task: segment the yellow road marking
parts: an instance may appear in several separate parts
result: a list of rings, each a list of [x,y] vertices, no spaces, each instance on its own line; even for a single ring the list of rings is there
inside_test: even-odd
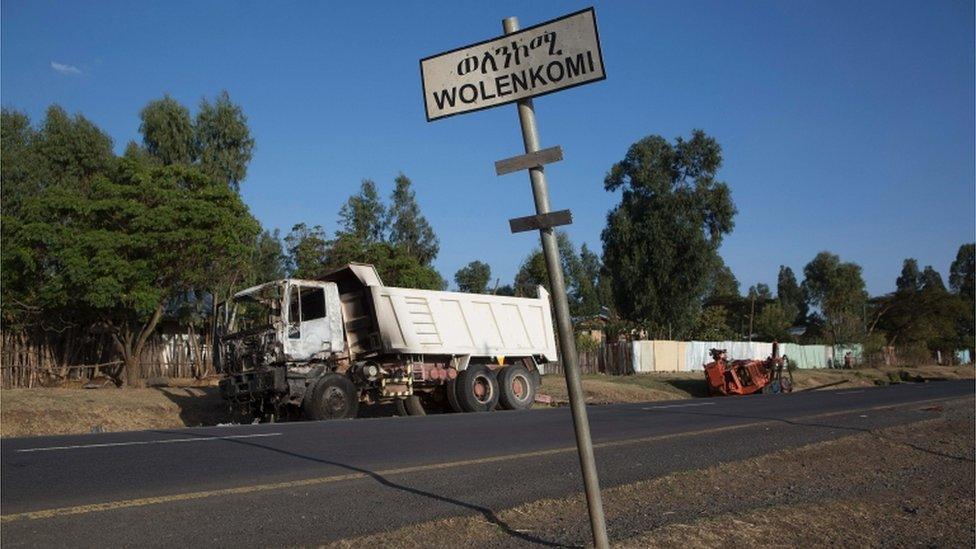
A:
[[[23,520],[35,520],[90,513],[233,495],[238,495],[277,490],[301,488],[349,480],[355,480],[378,476],[390,476],[507,461],[548,456],[577,451],[576,446],[457,461],[422,465],[376,471],[371,473],[361,472],[298,480],[175,494],[48,509],[0,516],[1,523]],[[593,444],[597,449],[618,447],[683,437],[695,436],[778,423],[775,419],[705,429],[598,443]],[[788,419],[794,422],[874,410],[923,405],[929,403],[970,397],[943,397],[910,402],[823,413]]]

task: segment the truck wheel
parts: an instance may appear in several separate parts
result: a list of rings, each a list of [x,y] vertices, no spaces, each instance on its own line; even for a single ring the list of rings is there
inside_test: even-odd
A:
[[[456,379],[450,379],[445,387],[446,394],[449,406],[452,411],[456,413],[465,412],[458,401],[457,392],[457,383]]]
[[[398,416],[425,416],[426,412],[420,400],[419,396],[413,395],[406,397],[396,399],[395,405]]]
[[[491,411],[496,407],[499,397],[499,391],[498,382],[494,373],[486,366],[482,364],[473,364],[459,374],[456,381],[456,396],[460,406],[465,412],[480,412]]]
[[[499,393],[499,407],[508,410],[521,410],[530,408],[535,399],[535,384],[528,370],[521,363],[504,367],[498,375]]]
[[[349,378],[340,374],[330,373],[319,378],[308,390],[312,392],[303,403],[303,410],[306,417],[315,420],[354,418],[358,415],[359,397],[359,390]]]

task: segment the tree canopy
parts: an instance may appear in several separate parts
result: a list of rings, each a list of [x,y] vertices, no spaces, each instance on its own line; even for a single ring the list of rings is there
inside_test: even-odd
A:
[[[439,241],[425,217],[421,214],[410,179],[401,173],[395,178],[395,186],[391,198],[391,203],[388,211],[389,243],[402,248],[422,265],[428,265],[436,258],[439,251]]]
[[[802,285],[803,292],[810,307],[817,309],[814,318],[823,331],[826,341],[830,343],[856,341],[864,333],[865,311],[867,296],[860,266],[851,262],[842,262],[837,255],[825,251],[819,253],[804,269],[805,278]]]
[[[622,191],[621,202],[608,214],[606,227],[602,233],[604,263],[612,275],[612,292],[617,310],[624,318],[645,324],[654,334],[666,334],[670,325],[676,334],[686,334],[693,327],[714,270],[718,267],[717,251],[723,236],[731,231],[736,210],[727,185],[716,178],[722,163],[721,148],[717,140],[696,129],[689,140],[678,137],[673,144],[659,136],[646,137],[631,146],[623,160],[613,166],[603,182],[607,191]]]
[[[472,261],[457,271],[454,276],[455,283],[457,284],[459,291],[470,293],[487,293],[487,288],[491,275],[491,269],[488,264],[480,261]]]

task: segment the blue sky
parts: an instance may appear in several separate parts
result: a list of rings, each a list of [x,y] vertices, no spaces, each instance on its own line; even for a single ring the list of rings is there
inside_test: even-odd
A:
[[[603,176],[635,140],[656,133],[671,139],[701,127],[723,145],[725,161],[720,177],[730,185],[739,214],[720,251],[745,288],[759,281],[774,284],[780,263],[798,272],[818,251],[827,249],[861,265],[871,293],[890,292],[905,256],[936,267],[945,276],[959,244],[974,240],[974,148],[974,15],[972,2],[619,2],[595,3],[608,79],[536,100],[542,146],[562,145],[566,160],[547,168],[553,208],[574,210],[571,238],[598,251],[606,214],[619,197],[602,190]],[[148,101],[167,93],[192,107],[226,89],[246,113],[258,147],[241,193],[262,224],[285,231],[300,221],[335,230],[337,209],[369,177],[388,195],[400,170],[413,180],[421,207],[441,238],[441,254],[434,264],[446,278],[472,259],[485,260],[505,284],[539,241],[533,233],[510,235],[506,219],[534,213],[527,175],[494,176],[493,161],[523,152],[514,105],[426,123],[417,63],[420,58],[501,34],[501,19],[514,15],[526,26],[592,5],[578,2],[87,2],[4,1],[1,9],[0,101],[39,120],[52,102],[90,118],[114,138],[117,151],[138,136],[138,111]]]

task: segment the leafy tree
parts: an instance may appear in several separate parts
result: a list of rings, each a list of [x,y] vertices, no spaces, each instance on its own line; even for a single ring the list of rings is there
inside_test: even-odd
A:
[[[966,316],[960,299],[947,291],[938,272],[928,265],[921,274],[914,259],[906,259],[901,274],[896,281],[897,287],[895,292],[875,300],[876,324],[885,334],[887,344],[913,349],[926,350],[952,350],[961,343],[956,336],[959,332],[956,323]]]
[[[149,102],[140,112],[141,124],[139,130],[143,137],[143,143],[148,153],[165,165],[189,165],[197,159],[197,147],[194,128],[187,108],[167,94],[163,98]]]
[[[786,266],[781,265],[779,271],[777,283],[777,298],[783,310],[792,320],[792,324],[798,324],[803,322],[807,313],[807,308],[802,291],[791,268]]]
[[[958,297],[958,314],[955,320],[955,331],[960,347],[974,350],[976,323],[973,318],[976,314],[976,243],[969,243],[960,246],[955,259],[950,266],[949,284]]]
[[[232,103],[227,92],[223,91],[212,104],[205,100],[201,101],[200,108],[195,121],[195,140],[196,148],[199,152],[199,163],[202,171],[224,182],[236,191],[246,176],[248,165],[252,157],[255,141],[251,136],[246,117],[240,107]]]
[[[577,254],[568,234],[563,231],[557,231],[556,236],[571,315],[578,316],[597,314],[599,310],[598,304],[595,311],[584,310],[582,304],[585,297],[589,302],[589,306],[593,307],[593,302],[599,298],[594,287],[593,270],[599,270],[598,263],[594,263],[595,257],[587,248],[585,266],[582,256]],[[522,263],[516,275],[514,287],[516,296],[531,297],[536,296],[536,288],[541,285],[551,292],[545,259],[541,250],[537,248]],[[599,280],[595,283],[599,286]]]
[[[755,299],[757,303],[766,304],[764,303],[773,299],[772,293],[768,285],[764,283],[758,283],[757,285],[751,286],[748,293],[750,299]]]
[[[213,287],[221,277],[247,260],[250,246],[258,227],[237,194],[190,167],[151,168],[130,160],[123,160],[107,174],[94,176],[89,187],[55,186],[45,189],[33,204],[23,224],[15,225],[13,239],[31,258],[22,266],[35,278],[39,305],[45,310],[75,311],[92,316],[107,331],[124,363],[125,377],[130,384],[141,377],[141,353],[169,304],[194,291]]]
[[[804,269],[805,278],[802,287],[808,303],[820,311],[815,315],[814,324],[821,327],[829,343],[857,341],[864,330],[864,317],[867,300],[867,294],[859,265],[849,262],[841,262],[837,255],[825,251],[819,253]]]
[[[908,258],[904,260],[902,270],[900,275],[896,280],[896,287],[898,292],[906,292],[913,293],[922,289],[922,282],[921,275],[918,268],[917,260],[913,258]]]
[[[340,210],[339,216],[341,229],[340,235],[349,235],[361,241],[363,245],[379,242],[383,240],[386,227],[386,219],[385,208],[380,199],[374,182],[365,178],[361,183],[360,193],[350,197]]]
[[[514,283],[514,292],[516,296],[523,297],[534,297],[536,294],[536,288],[541,285],[550,290],[548,275],[544,257],[541,251],[537,249],[526,258],[522,263],[516,275]]]
[[[318,225],[310,227],[303,223],[297,223],[284,239],[289,257],[291,276],[297,278],[313,279],[323,275],[329,270],[327,255],[329,251],[329,245],[323,228]]]
[[[509,284],[498,286],[492,291],[493,295],[506,296],[515,296],[516,294],[515,288]]]
[[[729,327],[727,319],[728,313],[725,307],[717,305],[711,305],[703,308],[699,314],[692,332],[694,338],[703,341],[722,341],[734,338],[734,331]]]
[[[960,246],[955,259],[951,264],[949,281],[951,289],[972,303],[976,300],[976,243],[968,243]]]
[[[921,285],[921,290],[932,290],[941,292],[945,292],[946,288],[941,276],[932,266],[926,266],[923,271],[920,277]]]
[[[439,251],[439,244],[438,239],[426,219],[421,213],[411,186],[411,180],[401,173],[395,180],[395,188],[392,194],[387,223],[390,229],[389,242],[394,245],[403,247],[406,251],[424,265],[429,265],[436,257]]]
[[[577,316],[592,316],[600,314],[602,307],[609,306],[612,300],[610,293],[609,281],[605,275],[602,263],[598,255],[590,250],[585,243],[580,247],[579,268],[574,280],[575,292],[574,300],[577,307]]]
[[[708,288],[706,291],[707,301],[723,298],[735,297],[736,298],[740,297],[739,291],[740,285],[733,272],[725,263],[721,256],[716,256],[716,266],[711,270],[708,279]]]
[[[446,282],[434,268],[420,263],[417,258],[407,252],[405,248],[384,242],[377,242],[367,246],[365,260],[374,265],[386,285],[401,287],[435,290],[445,290]]]
[[[792,324],[794,318],[778,301],[774,301],[764,306],[762,310],[756,318],[754,330],[761,341],[777,341],[782,342],[791,341],[792,337],[788,331]]]
[[[114,167],[111,138],[81,115],[70,117],[61,107],[53,106],[47,110],[44,120],[38,129],[32,129],[26,116],[14,111],[4,111],[2,116],[3,140],[0,162],[2,198],[1,207],[3,229],[0,236],[2,274],[0,278],[1,305],[7,326],[15,319],[20,323],[29,321],[28,315],[39,321],[54,315],[42,315],[39,292],[43,289],[36,270],[45,247],[31,247],[17,234],[36,219],[36,203],[40,195],[50,189],[65,188],[80,192],[90,189],[94,179]],[[56,223],[58,218],[48,218],[45,223]],[[70,318],[78,319],[81,315],[76,314]]]
[[[285,253],[279,229],[273,231],[263,230],[256,238],[252,251],[250,283],[256,284],[284,278],[287,274],[287,266],[288,257]]]
[[[38,131],[34,134],[31,145],[35,152],[34,160],[38,163],[31,175],[37,183],[37,189],[56,185],[87,186],[96,175],[104,173],[113,166],[115,158],[112,149],[112,141],[109,136],[81,115],[70,116],[60,107],[55,105],[48,108],[44,121]]]
[[[456,284],[461,292],[476,293],[487,293],[487,286],[491,276],[491,270],[489,265],[480,261],[472,261],[464,267],[460,269],[455,273],[454,278]]]
[[[693,327],[703,298],[708,290],[710,274],[718,265],[717,251],[723,236],[731,231],[736,210],[731,199],[728,185],[715,179],[722,162],[721,146],[701,130],[695,130],[689,140],[678,138],[673,145],[660,136],[649,136],[632,145],[623,160],[612,167],[604,182],[606,191],[622,190],[621,203],[608,213],[607,225],[602,234],[604,249],[603,260],[608,270],[613,273],[613,295],[617,309],[624,318],[645,323],[655,332],[662,335],[670,325],[678,335],[685,334]]]
[[[0,164],[0,208],[4,214],[13,214],[17,212],[24,199],[36,193],[41,182],[33,176],[37,165],[37,160],[34,156],[32,142],[36,137],[28,116],[20,112],[4,108],[0,114],[0,153],[2,157]]]

